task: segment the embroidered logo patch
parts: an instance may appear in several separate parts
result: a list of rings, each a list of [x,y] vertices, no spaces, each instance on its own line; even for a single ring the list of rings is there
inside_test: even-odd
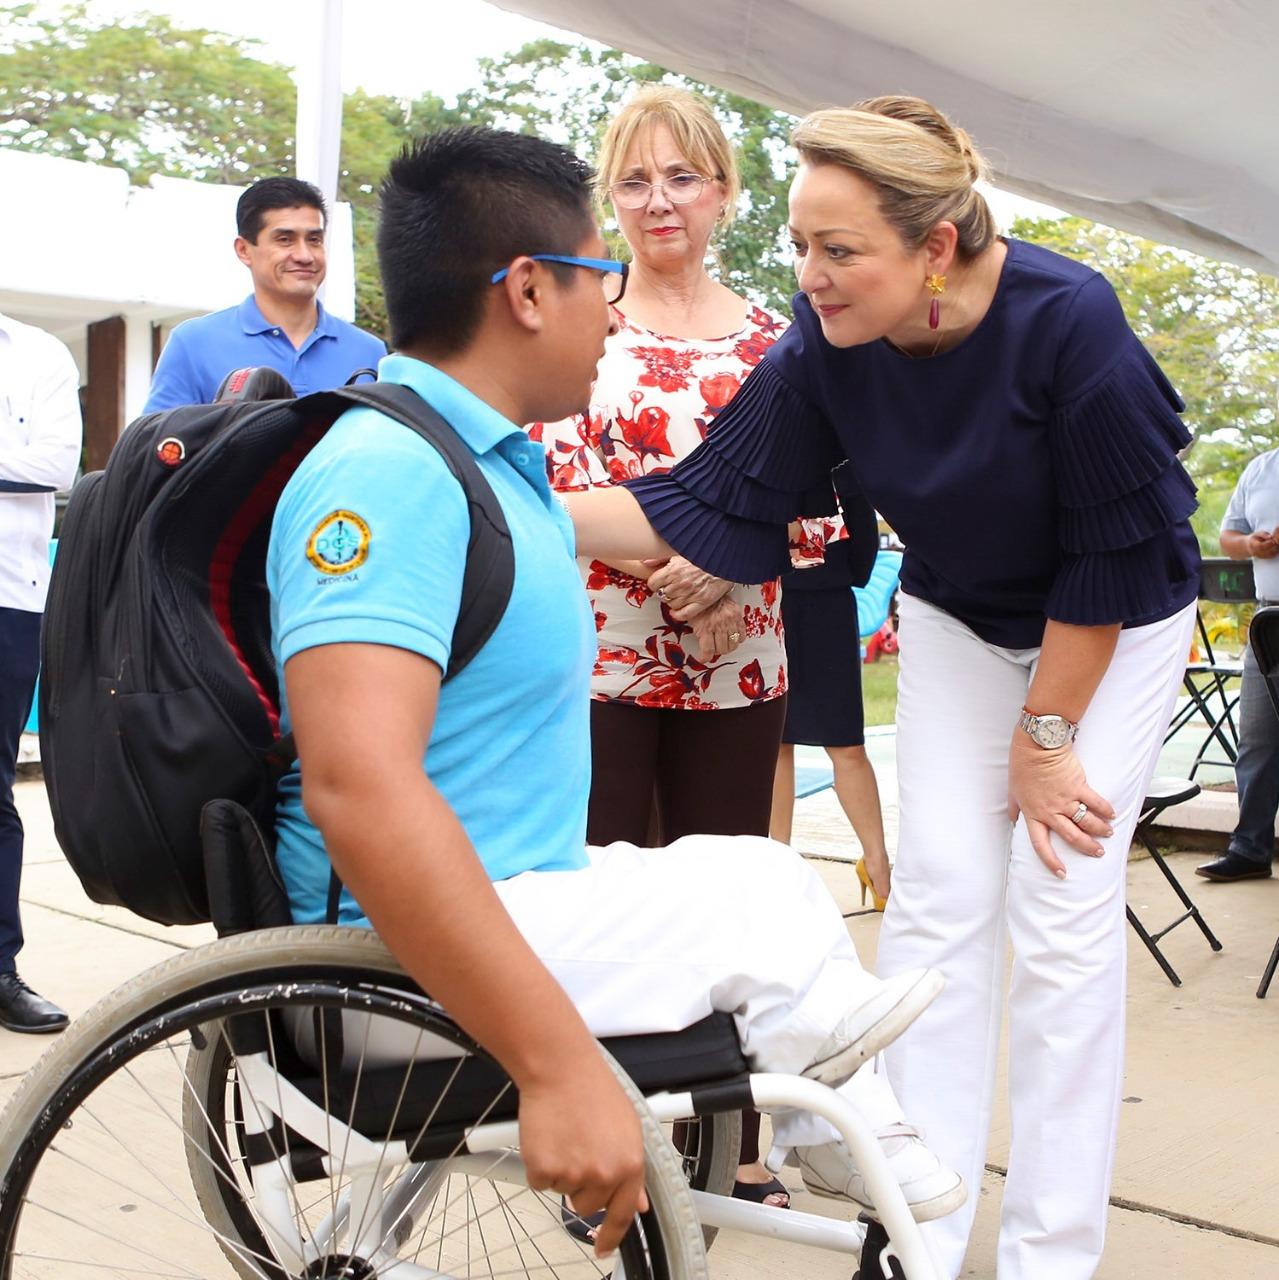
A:
[[[309,537],[306,548],[306,555],[311,564],[322,573],[329,575],[343,575],[360,567],[367,559],[371,537],[370,527],[362,517],[349,510],[340,509],[332,512],[322,519]]]
[[[175,437],[168,437],[159,442],[156,448],[156,458],[166,467],[173,468],[177,466],[185,459],[186,453],[185,446],[181,440]]]

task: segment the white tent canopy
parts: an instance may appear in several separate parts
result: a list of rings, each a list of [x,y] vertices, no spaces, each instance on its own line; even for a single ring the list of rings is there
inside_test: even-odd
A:
[[[1066,5],[1029,0],[628,0],[495,0],[498,4],[797,114],[881,93],[904,92],[927,97],[968,129],[995,168],[997,186],[1120,228],[1275,275],[1279,268],[1279,0],[1074,0]]]

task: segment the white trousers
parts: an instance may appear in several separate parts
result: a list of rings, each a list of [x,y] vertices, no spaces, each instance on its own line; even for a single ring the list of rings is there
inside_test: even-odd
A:
[[[1127,851],[1173,708],[1189,647],[1194,605],[1163,622],[1122,631],[1113,659],[1080,725],[1076,750],[1092,788],[1109,800],[1118,814],[1100,860],[1080,855],[1052,835],[1068,877],[1059,881],[1043,866],[1030,844],[1023,818],[1010,825],[1006,812],[1009,744],[1038,659],[1038,650],[1013,651],[986,644],[949,614],[908,596],[901,601],[897,760],[900,794],[899,850],[879,945],[878,971],[885,976],[919,965],[939,967],[948,981],[941,996],[884,1055],[889,1079],[909,1119],[923,1129],[930,1148],[965,1177],[971,1194],[965,1207],[924,1229],[944,1274],[959,1276],[982,1182],[1002,1016],[1006,957],[1010,941],[1013,955],[1008,1004],[1012,1139],[998,1250],[999,1280],[1088,1280],[1102,1253],[1122,1085],[1126,967],[1125,880]]]
[[[588,850],[590,866],[577,871],[531,872],[494,884],[496,891],[527,942],[568,994],[590,1029],[601,1037],[681,1030],[716,1011],[733,1014],[746,1057],[757,1070],[799,1074],[844,1015],[870,998],[879,982],[862,967],[841,914],[820,877],[790,847],[759,837],[690,836],[657,850],[620,843]],[[436,1055],[439,1047],[424,1046],[406,1026],[381,1018],[369,1027],[362,1015],[348,1015],[347,1046],[375,1064]],[[780,1112],[772,1117],[775,1141],[790,1146],[831,1141],[836,1134],[826,1123],[804,1113]],[[889,1090],[854,1080],[842,1088],[876,1130],[902,1119]]]

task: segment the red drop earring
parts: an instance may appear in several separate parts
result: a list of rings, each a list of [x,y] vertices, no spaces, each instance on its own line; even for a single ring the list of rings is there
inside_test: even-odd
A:
[[[938,330],[940,323],[940,295],[944,292],[946,284],[946,276],[932,273],[924,282],[933,295],[930,303],[928,323],[931,330]]]

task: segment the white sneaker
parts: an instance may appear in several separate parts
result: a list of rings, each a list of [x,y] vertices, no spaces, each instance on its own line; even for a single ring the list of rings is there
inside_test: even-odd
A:
[[[935,1154],[925,1145],[916,1129],[901,1122],[880,1131],[877,1138],[916,1221],[924,1222],[950,1214],[965,1202],[966,1192],[961,1176],[942,1164]],[[845,1145],[837,1141],[816,1146],[794,1148],[792,1157],[800,1169],[806,1188],[816,1195],[853,1201],[874,1215],[875,1209],[862,1176]]]
[[[845,1082],[866,1062],[898,1037],[928,1006],[942,990],[945,983],[941,973],[934,969],[915,969],[876,983],[876,991],[857,1008],[848,1012],[817,1051],[812,1064],[802,1072],[804,1076],[835,1087]]]

